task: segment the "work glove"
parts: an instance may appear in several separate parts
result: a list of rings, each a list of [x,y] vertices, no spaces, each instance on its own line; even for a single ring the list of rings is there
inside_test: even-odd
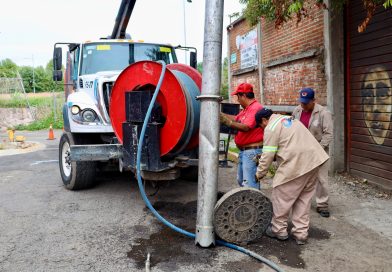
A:
[[[229,127],[230,127],[231,123],[232,125],[232,120],[222,113],[220,113],[220,123],[221,123]]]

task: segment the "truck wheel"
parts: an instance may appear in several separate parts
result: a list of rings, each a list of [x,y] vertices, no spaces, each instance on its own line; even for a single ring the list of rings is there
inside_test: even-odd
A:
[[[96,171],[96,162],[85,161],[79,162],[70,162],[70,146],[77,144],[82,144],[82,139],[78,139],[77,136],[67,132],[62,135],[60,140],[59,147],[59,167],[62,180],[65,187],[70,190],[76,190],[85,189],[94,186],[94,179]]]

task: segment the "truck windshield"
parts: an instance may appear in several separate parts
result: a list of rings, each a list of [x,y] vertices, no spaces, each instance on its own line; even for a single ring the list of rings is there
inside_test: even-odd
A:
[[[84,44],[82,52],[81,75],[90,74],[105,71],[115,71],[122,70],[132,63],[143,60],[148,60],[155,61],[162,60],[169,64],[177,61],[173,48],[164,45],[132,43],[93,43],[89,44]]]

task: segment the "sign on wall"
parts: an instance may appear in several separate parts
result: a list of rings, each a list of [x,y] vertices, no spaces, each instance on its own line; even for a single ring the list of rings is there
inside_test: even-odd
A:
[[[241,58],[240,68],[243,69],[251,67],[257,66],[258,62],[258,46],[257,31],[258,30],[254,29],[241,36],[237,36],[236,43],[237,43],[237,47],[240,51],[240,60]]]
[[[237,62],[237,55],[235,52],[231,54],[230,61],[231,59],[230,63],[233,64]]]

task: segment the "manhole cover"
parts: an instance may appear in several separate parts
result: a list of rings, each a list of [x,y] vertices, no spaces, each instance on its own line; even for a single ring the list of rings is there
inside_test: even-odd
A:
[[[249,242],[262,236],[262,235],[270,223],[272,218],[272,205],[270,201],[261,191],[250,188],[237,188],[225,194],[218,202],[215,207],[213,221],[216,234],[223,240],[234,243],[240,243]]]

